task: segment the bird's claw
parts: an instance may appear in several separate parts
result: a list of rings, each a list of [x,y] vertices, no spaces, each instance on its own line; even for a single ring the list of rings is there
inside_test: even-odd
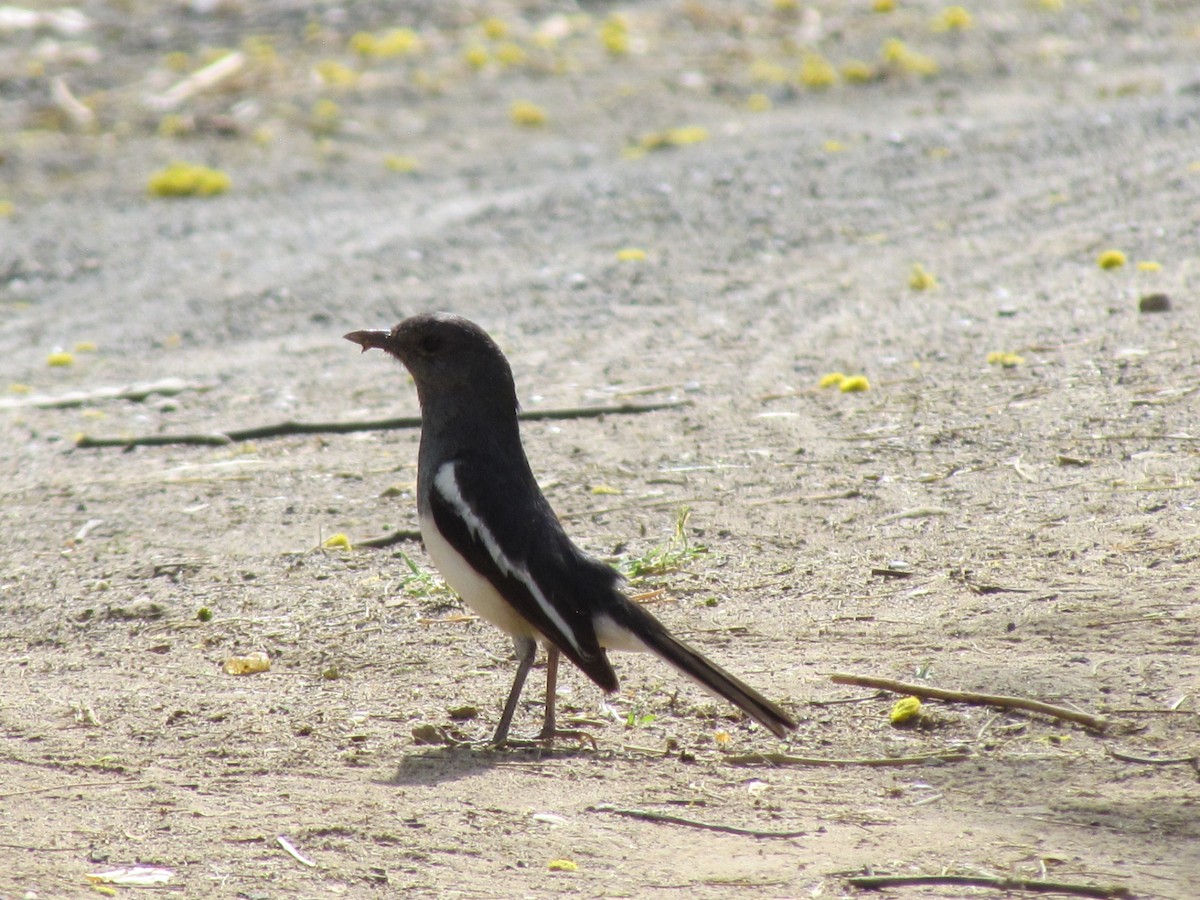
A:
[[[590,744],[592,751],[599,750],[597,739],[587,731],[569,729],[543,730],[536,738],[521,738],[505,737],[498,740],[494,739],[482,746],[489,750],[526,749],[552,750],[556,739],[560,738],[575,740],[581,748],[585,744]]]

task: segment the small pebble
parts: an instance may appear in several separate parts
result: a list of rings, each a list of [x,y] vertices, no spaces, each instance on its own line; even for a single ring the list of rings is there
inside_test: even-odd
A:
[[[1144,313],[1151,313],[1166,312],[1171,309],[1171,302],[1169,296],[1164,293],[1152,293],[1141,296],[1139,300],[1139,312]]]

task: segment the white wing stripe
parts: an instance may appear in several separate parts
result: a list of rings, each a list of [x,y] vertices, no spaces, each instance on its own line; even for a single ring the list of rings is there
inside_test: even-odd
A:
[[[457,483],[454,460],[440,466],[434,478],[434,487],[466,525],[469,530],[482,542],[501,572],[510,577],[515,577],[525,585],[548,619],[552,621],[578,654],[582,655],[582,651],[574,633],[558,611],[545,596],[534,579],[525,567],[514,564],[504,553],[491,531],[464,499]]]

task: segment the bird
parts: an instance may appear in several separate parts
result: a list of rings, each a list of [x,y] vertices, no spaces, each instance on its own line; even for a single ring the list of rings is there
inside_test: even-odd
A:
[[[421,536],[428,555],[446,582],[476,614],[512,637],[518,668],[490,745],[498,749],[510,744],[508,730],[540,642],[547,650],[547,682],[543,726],[536,742],[549,747],[560,732],[556,729],[555,700],[560,655],[565,656],[605,693],[618,691],[619,681],[607,654],[609,650],[649,652],[735,706],[780,739],[798,724],[786,711],[670,633],[659,620],[623,592],[624,578],[618,571],[580,549],[567,534],[539,486],[526,455],[519,430],[519,405],[512,369],[497,343],[476,323],[452,313],[423,313],[406,318],[389,330],[359,330],[343,336],[363,349],[380,349],[402,363],[414,380],[422,417],[417,466],[417,510]]]

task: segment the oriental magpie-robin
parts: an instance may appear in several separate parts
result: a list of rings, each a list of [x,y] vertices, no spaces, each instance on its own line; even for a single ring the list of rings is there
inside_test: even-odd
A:
[[[619,683],[605,650],[649,651],[739,708],[779,738],[797,724],[785,711],[672,635],[654,616],[622,594],[622,575],[579,549],[568,537],[535,480],[520,440],[516,390],[510,366],[498,346],[482,328],[460,316],[439,313],[410,316],[390,330],[359,330],[344,336],[365,349],[378,348],[400,360],[414,378],[423,419],[418,459],[417,504],[420,529],[427,551],[446,581],[478,615],[512,636],[519,666],[492,743],[505,745],[514,711],[540,641],[547,647],[548,663],[543,742],[551,743],[555,734],[555,690],[560,652],[606,692],[616,691]]]

